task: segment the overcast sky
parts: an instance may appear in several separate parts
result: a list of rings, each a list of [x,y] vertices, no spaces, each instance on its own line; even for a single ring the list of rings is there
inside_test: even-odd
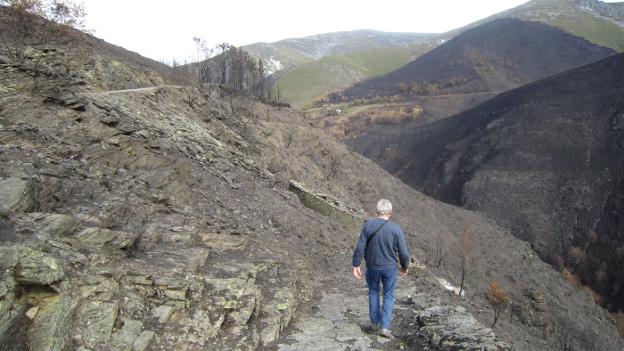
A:
[[[173,58],[182,61],[193,56],[195,49],[192,40],[194,36],[203,37],[210,45],[225,41],[235,45],[243,45],[261,41],[272,42],[287,38],[298,37],[328,32],[364,29],[398,32],[444,32],[526,2],[526,0],[451,0],[440,1],[430,0],[304,0],[206,0],[202,1],[180,0],[84,0],[87,13],[87,28],[92,29],[97,37],[154,59],[169,61]]]

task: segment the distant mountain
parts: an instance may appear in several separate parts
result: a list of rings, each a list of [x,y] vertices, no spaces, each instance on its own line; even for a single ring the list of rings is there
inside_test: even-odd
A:
[[[496,19],[509,17],[532,21],[542,22],[574,35],[584,38],[597,45],[607,47],[619,52],[624,51],[624,7],[623,3],[611,4],[596,0],[533,0],[515,8],[499,13],[461,28],[440,34],[396,33],[387,33],[368,30],[322,34],[310,37],[289,39],[273,43],[260,43],[249,45],[246,49],[264,60],[271,73],[284,69],[269,81],[280,82],[280,89],[284,99],[297,107],[305,107],[317,97],[342,90],[358,82],[387,73],[408,63],[416,57],[465,31]],[[384,63],[380,70],[378,64],[368,65],[365,60],[374,60],[380,57],[384,57]],[[364,63],[360,62],[360,58],[365,58]]]
[[[542,22],[559,28],[571,34],[585,38],[595,44],[611,48],[619,52],[624,51],[624,8],[621,3],[612,4],[596,0],[532,0],[522,5],[494,15],[449,33],[449,35],[457,34],[464,30],[498,18],[511,17],[527,20]]]
[[[256,43],[242,47],[247,51],[266,61],[271,69],[271,73],[281,69],[286,69],[304,63],[318,60],[324,57],[338,55],[344,55],[371,50],[403,47],[406,48],[415,43],[430,41],[435,35],[419,33],[394,33],[369,30],[357,30],[351,31],[327,33],[301,38],[291,38],[272,43]]]
[[[258,43],[246,46],[245,49],[263,60],[269,73],[276,74],[267,80],[275,85],[279,80],[282,100],[290,103],[294,106],[300,108],[320,97],[324,96],[331,92],[344,89],[359,81],[393,71],[406,64],[416,57],[439,44],[438,35],[417,33],[394,33],[369,30],[357,30],[355,31],[328,33],[308,37],[287,39],[273,43]]]
[[[402,140],[410,142],[409,150],[389,168],[405,182],[440,200],[485,213],[511,229],[516,236],[531,243],[536,251],[548,261],[566,268],[570,274],[599,293],[608,307],[615,311],[624,307],[624,288],[622,284],[624,261],[621,253],[624,248],[622,208],[624,200],[624,53],[505,93],[461,114],[413,130]],[[387,145],[401,144],[400,140]]]
[[[304,108],[316,100],[325,96],[330,92],[342,90],[360,81],[373,77],[385,74],[398,69],[437,45],[435,41],[423,43],[413,44],[407,47],[400,47],[380,49],[374,49],[348,54],[327,56],[315,61],[308,62],[283,71],[279,73],[279,81],[283,99],[298,108]]]
[[[594,45],[582,38],[571,35],[559,29],[537,22],[531,22],[510,18],[505,18],[492,21],[466,31],[442,45],[439,46],[396,71],[358,84],[342,93],[350,99],[395,95],[433,95],[457,93],[491,92],[504,91],[550,75],[562,72],[568,69],[599,60],[615,53],[612,49]]]

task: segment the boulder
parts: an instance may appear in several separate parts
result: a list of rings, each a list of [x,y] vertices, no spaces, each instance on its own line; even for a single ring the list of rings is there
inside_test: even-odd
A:
[[[437,350],[463,350],[496,351],[511,350],[511,348],[506,344],[497,340],[495,335],[492,330],[481,325],[465,308],[457,306],[433,306],[420,313],[417,318],[419,333],[427,338],[429,343]]]
[[[156,319],[157,319],[159,323],[163,324],[166,323],[174,311],[175,307],[168,305],[161,305],[152,309],[152,316]]]
[[[70,325],[69,320],[76,305],[76,300],[68,295],[57,295],[47,299],[40,304],[31,326],[28,331],[28,342],[31,351],[59,351],[64,349],[66,337]]]
[[[86,111],[86,106],[76,95],[72,93],[62,94],[55,96],[47,97],[44,102],[52,103],[56,103],[80,112]]]
[[[4,345],[12,339],[14,331],[19,328],[21,316],[26,312],[26,306],[17,303],[16,288],[16,283],[12,276],[12,267],[17,263],[17,250],[10,250],[14,248],[0,247],[0,345]]]
[[[328,195],[315,192],[304,185],[293,180],[290,180],[289,185],[289,190],[296,194],[302,204],[306,207],[340,222],[349,227],[353,228],[353,232],[358,234],[363,222],[363,218],[350,208],[338,200]]]
[[[30,250],[25,250],[22,257],[20,257],[17,265],[15,268],[15,279],[18,284],[29,286],[37,285],[44,286],[48,286],[63,279],[64,277],[64,273],[59,260],[55,258],[38,251]]]
[[[155,334],[153,331],[147,330],[141,333],[134,341],[132,351],[143,351],[147,350],[151,343],[154,339],[155,338]]]
[[[163,338],[175,340],[176,349],[185,350],[220,349],[214,345],[209,344],[219,331],[224,323],[224,314],[213,314],[208,311],[201,309],[194,309],[191,315],[185,316],[181,318],[177,321],[177,325],[189,331],[184,333],[172,333],[166,332]]]
[[[135,320],[125,320],[122,328],[121,328],[114,333],[112,335],[110,346],[110,350],[115,351],[132,351],[135,341],[140,334],[143,327],[143,323],[139,321]]]
[[[118,302],[88,301],[83,302],[79,308],[77,313],[78,321],[77,326],[83,346],[93,349],[105,349],[108,341],[112,333],[114,325],[118,315],[119,310],[119,306]]]
[[[34,224],[41,232],[52,236],[59,237],[73,234],[80,226],[80,222],[71,216],[61,214],[47,213],[37,213],[33,215]]]
[[[133,233],[121,231],[117,231],[101,228],[86,228],[77,234],[74,238],[82,244],[88,246],[101,247],[105,245],[110,245],[114,247],[122,249],[132,246],[137,238],[137,234]]]
[[[0,202],[8,209],[17,212],[31,212],[36,206],[34,187],[34,182],[30,180],[25,180],[17,178],[8,178],[0,181]]]

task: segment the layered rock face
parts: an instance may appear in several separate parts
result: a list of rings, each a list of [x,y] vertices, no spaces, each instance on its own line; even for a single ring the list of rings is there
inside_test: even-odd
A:
[[[1,183],[5,209],[2,228],[2,332],[3,344],[28,345],[33,350],[92,349],[123,350],[168,349],[193,349],[217,344],[224,348],[237,347],[249,348],[273,342],[293,316],[301,293],[293,262],[286,266],[277,256],[256,246],[253,232],[262,228],[260,223],[221,214],[220,196],[230,204],[241,199],[206,185],[227,186],[233,192],[235,186],[206,171],[202,177],[192,174],[199,170],[179,152],[194,145],[185,138],[179,139],[180,150],[171,139],[152,147],[139,146],[148,135],[135,140],[138,130],[130,131],[110,127],[97,118],[83,116],[83,122],[70,121],[86,133],[68,130],[44,154],[32,155],[25,144],[9,143],[2,147],[4,173],[8,175]],[[84,167],[71,156],[57,154],[73,150],[91,166]],[[35,156],[43,164],[36,170],[26,163]],[[219,147],[216,139],[204,139],[201,145]],[[238,166],[223,160],[222,166],[238,173]],[[208,209],[200,215],[192,209],[200,203]],[[39,124],[37,135],[47,134],[45,125]],[[193,191],[203,181],[206,188]],[[60,116],[56,123],[66,120],[67,116]],[[93,124],[83,130],[81,123]],[[25,141],[41,142],[38,137]],[[278,252],[279,244],[271,247]]]

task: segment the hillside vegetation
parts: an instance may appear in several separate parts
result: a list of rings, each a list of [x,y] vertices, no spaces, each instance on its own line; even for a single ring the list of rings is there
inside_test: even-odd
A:
[[[429,49],[434,44],[424,44],[420,45],[413,45],[408,48],[394,48],[362,51],[352,54],[346,54],[327,56],[317,60],[296,66],[286,71],[278,80],[284,101],[291,103],[294,107],[299,108],[310,106],[316,100],[325,96],[328,92],[339,91],[367,78],[382,75],[398,69]]]
[[[0,351],[11,350],[290,350],[403,349],[560,350],[561,343],[579,349],[621,350],[624,345],[608,315],[592,301],[590,294],[565,283],[564,278],[533,255],[530,248],[491,220],[479,214],[436,201],[411,188],[316,128],[296,110],[263,104],[260,100],[219,88],[201,89],[191,86],[161,85],[167,78],[145,68],[138,55],[129,63],[123,55],[113,56],[96,46],[85,56],[72,40],[43,44],[29,36],[23,56],[15,55],[4,46],[0,50]],[[404,227],[414,260],[410,274],[400,280],[393,340],[386,340],[366,331],[366,296],[363,283],[350,277],[349,259],[359,227],[380,196],[393,200],[395,221]],[[473,233],[470,254],[460,255],[462,233]],[[487,292],[492,285],[506,299],[494,300]],[[489,328],[502,309],[509,312],[509,318],[499,318],[495,329]],[[463,257],[471,257],[470,272],[462,271]],[[452,291],[463,280],[464,296]]]
[[[282,100],[300,108],[331,92],[341,90],[358,81],[392,71],[402,66],[417,56],[427,51],[437,43],[434,35],[415,33],[390,33],[368,30],[330,33],[301,38],[288,39],[272,43],[258,43],[246,46],[243,48],[262,59],[269,73],[276,73],[277,78],[270,80],[274,90],[279,80]]]

